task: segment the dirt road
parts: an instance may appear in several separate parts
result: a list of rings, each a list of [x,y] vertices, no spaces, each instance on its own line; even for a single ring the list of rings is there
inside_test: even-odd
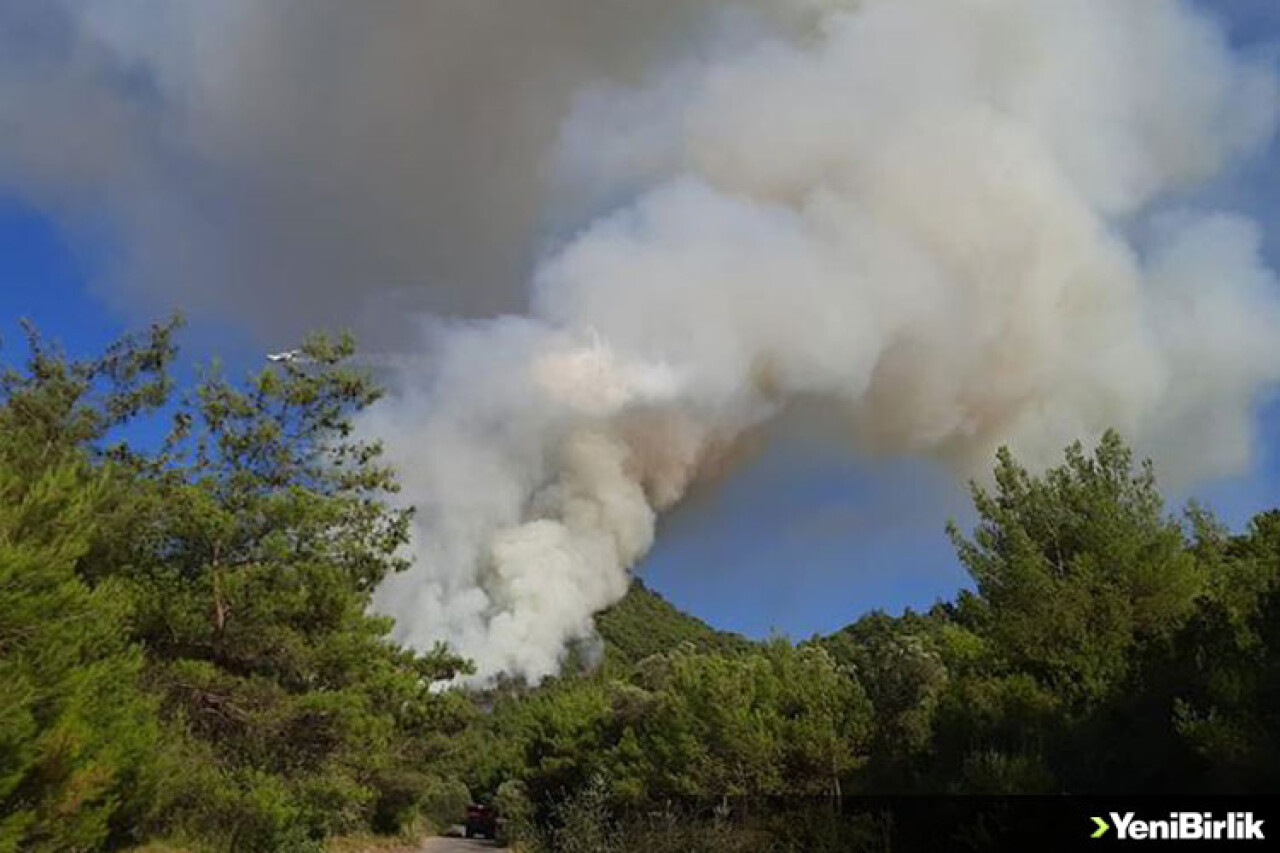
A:
[[[477,851],[491,851],[497,849],[493,842],[488,840],[478,840],[450,837],[438,837],[429,839],[419,849],[418,853],[477,853]]]

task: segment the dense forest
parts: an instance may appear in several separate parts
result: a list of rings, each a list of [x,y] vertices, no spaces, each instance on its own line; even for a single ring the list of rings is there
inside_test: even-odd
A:
[[[468,690],[432,687],[469,667],[445,648],[417,654],[389,642],[389,623],[369,612],[371,590],[401,563],[411,516],[394,502],[395,477],[351,420],[381,392],[351,361],[352,342],[315,337],[299,358],[235,381],[212,365],[187,389],[174,381],[176,323],[123,339],[92,360],[71,361],[31,332],[26,355],[0,378],[0,851],[321,851],[341,836],[410,836],[454,822],[470,800],[494,802],[523,850],[658,850],[769,849],[726,828],[679,840],[663,809],[724,798],[902,793],[1276,792],[1280,781],[1280,512],[1264,513],[1233,534],[1199,506],[1173,512],[1160,497],[1154,473],[1110,433],[1095,447],[1070,446],[1058,468],[1035,474],[1001,451],[990,487],[974,487],[977,529],[950,531],[973,588],[922,613],[870,613],[832,636],[759,642],[709,629],[637,583],[626,599],[597,619],[605,650],[573,650],[562,675],[535,687],[512,682]]]

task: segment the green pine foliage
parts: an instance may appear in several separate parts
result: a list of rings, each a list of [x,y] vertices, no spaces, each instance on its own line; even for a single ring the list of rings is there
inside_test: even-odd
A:
[[[114,579],[91,584],[78,570],[105,528],[107,507],[128,485],[128,475],[95,443],[133,415],[157,404],[167,390],[167,379],[159,367],[169,355],[171,326],[154,329],[150,337],[124,340],[95,361],[70,364],[29,329],[29,359],[23,370],[8,369],[0,377],[0,850],[93,850],[129,834],[129,825],[143,810],[148,768],[158,734],[154,697],[141,689],[144,653],[131,636],[132,601],[125,583]]]
[[[634,663],[652,655],[666,653],[684,645],[697,650],[730,654],[746,652],[752,645],[747,639],[734,633],[719,631],[696,618],[684,613],[636,578],[624,599],[596,617],[596,627],[605,644],[606,656],[612,661],[622,664]]]
[[[390,623],[367,613],[371,591],[386,573],[399,570],[410,513],[389,506],[395,476],[378,462],[379,447],[354,437],[351,418],[380,394],[367,377],[348,368],[350,340],[311,339],[300,363],[271,368],[235,384],[213,369],[186,396],[173,400],[168,370],[175,353],[170,324],[122,341],[94,362],[70,362],[31,334],[26,368],[7,371],[0,406],[5,441],[0,460],[0,740],[3,849],[93,850],[162,835],[205,849],[235,851],[318,849],[328,836],[369,828],[404,830],[430,810],[432,790],[462,783],[432,774],[450,736],[476,712],[452,695],[433,695],[429,686],[466,668],[444,649],[419,656],[387,640]],[[167,440],[149,452],[121,441],[134,419],[164,407],[174,423]]]
[[[76,574],[76,565],[87,549],[103,487],[100,479],[81,466],[63,462],[32,479],[18,476],[6,459],[0,466],[0,666],[0,851],[94,850],[108,841],[120,819],[132,810],[157,734],[153,700],[138,688],[143,656],[128,634],[129,599],[122,585],[113,581],[90,587]]]

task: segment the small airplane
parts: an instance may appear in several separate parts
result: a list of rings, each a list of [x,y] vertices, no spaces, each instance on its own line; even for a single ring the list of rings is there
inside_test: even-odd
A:
[[[377,368],[393,368],[408,356],[393,354],[357,354],[350,359],[351,364],[362,365]],[[316,363],[315,359],[308,355],[300,348],[266,354],[266,358],[270,363],[306,365]]]

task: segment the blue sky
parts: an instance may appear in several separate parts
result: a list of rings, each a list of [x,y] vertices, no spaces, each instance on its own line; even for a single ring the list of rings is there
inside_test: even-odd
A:
[[[839,452],[820,435],[773,443],[727,482],[708,490],[663,523],[658,545],[641,567],[641,576],[676,603],[718,626],[759,636],[775,631],[798,637],[833,630],[872,608],[926,607],[937,598],[948,598],[966,581],[943,531],[946,520],[972,521],[964,488],[920,461],[859,462]],[[97,288],[101,271],[92,247],[59,227],[49,212],[34,208],[0,188],[0,332],[6,360],[15,356],[19,317],[29,317],[73,355],[91,354],[127,327],[125,315],[148,316],[148,306],[121,306],[102,299]],[[1239,527],[1253,512],[1280,505],[1280,403],[1258,401],[1263,450],[1255,470],[1240,478],[1201,485],[1194,493]],[[1243,210],[1264,223],[1267,255],[1272,268],[1280,268],[1280,146],[1274,145],[1263,157],[1243,165],[1201,202]],[[1245,51],[1280,42],[1280,10],[1275,0],[1216,0],[1202,5],[1224,19],[1233,42]],[[259,362],[261,353],[246,330],[195,317],[186,340],[185,365],[217,353],[234,369]]]
[[[10,357],[15,353],[15,338],[19,336],[18,317],[27,317],[35,321],[44,333],[61,341],[73,352],[90,353],[108,341],[124,327],[119,319],[104,315],[103,308],[87,292],[88,265],[51,220],[13,197],[0,197],[0,269],[3,275],[3,286],[0,290],[0,334]]]

